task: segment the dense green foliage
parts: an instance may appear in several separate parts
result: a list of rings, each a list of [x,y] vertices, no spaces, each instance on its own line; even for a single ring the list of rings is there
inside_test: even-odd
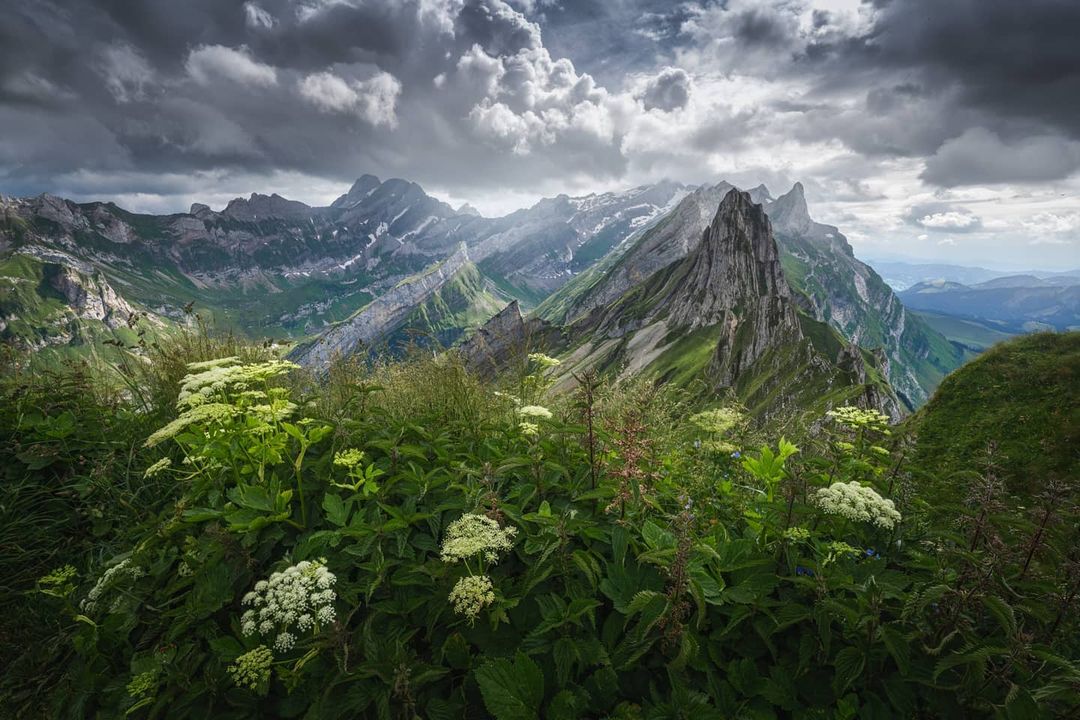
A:
[[[1075,489],[1062,484],[1021,512],[974,466],[969,487],[989,501],[977,504],[935,495],[933,457],[913,468],[877,414],[841,407],[789,442],[753,425],[738,407],[705,407],[674,388],[641,382],[604,387],[589,375],[564,398],[546,395],[552,360],[535,356],[527,373],[491,388],[470,377],[451,355],[373,367],[338,366],[316,383],[256,349],[187,336],[122,370],[127,390],[109,394],[100,379],[77,373],[47,378],[5,373],[0,428],[4,589],[0,629],[0,706],[25,717],[135,717],[716,718],[1067,717],[1080,704],[1079,567]]]

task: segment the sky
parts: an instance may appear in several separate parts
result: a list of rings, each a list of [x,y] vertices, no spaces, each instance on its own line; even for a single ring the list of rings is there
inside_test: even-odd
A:
[[[48,192],[82,201],[101,198],[142,213],[184,211],[194,201],[220,208],[233,197],[272,192],[313,204],[328,204],[363,173],[406,178],[453,204],[468,202],[487,215],[503,214],[547,196],[615,190],[667,179],[693,184],[726,180],[748,188],[763,182],[777,195],[802,181],[814,219],[839,226],[862,257],[931,260],[1009,269],[1080,268],[1080,3],[1075,0],[228,0],[7,0],[0,9],[0,194],[22,196]]]

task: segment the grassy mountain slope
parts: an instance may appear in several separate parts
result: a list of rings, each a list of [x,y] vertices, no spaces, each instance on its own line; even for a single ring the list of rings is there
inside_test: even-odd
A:
[[[1038,492],[1050,476],[1080,478],[1080,331],[1060,334],[1042,333],[1013,339],[991,349],[945,379],[929,403],[907,422],[916,440],[916,464],[933,463],[942,477],[982,468],[989,442],[996,444],[993,460],[1010,490],[1024,495]]]
[[[426,345],[430,344],[439,347],[451,347],[469,330],[481,326],[506,305],[508,299],[494,282],[482,273],[476,265],[470,262],[466,264],[435,293],[416,307],[401,324],[387,336],[386,345],[392,351],[400,349],[403,344],[411,340]]]

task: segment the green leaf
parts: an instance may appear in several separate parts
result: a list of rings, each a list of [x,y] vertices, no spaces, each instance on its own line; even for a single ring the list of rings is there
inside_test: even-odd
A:
[[[347,503],[334,493],[328,493],[324,496],[322,507],[326,513],[326,517],[329,522],[339,527],[344,527],[347,523],[349,513],[351,509],[352,502],[351,500]]]
[[[865,662],[864,654],[859,649],[852,647],[845,647],[838,652],[833,664],[836,671],[834,679],[834,688],[837,695],[841,695],[862,673]]]
[[[476,670],[475,675],[487,709],[498,720],[530,720],[539,717],[538,713],[544,696],[544,679],[540,668],[524,653],[518,652],[513,662],[504,658],[497,659],[487,663]]]

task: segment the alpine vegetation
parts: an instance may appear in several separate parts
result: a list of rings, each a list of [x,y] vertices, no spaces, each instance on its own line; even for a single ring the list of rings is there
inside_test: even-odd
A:
[[[27,553],[0,561],[19,594],[3,597],[1,705],[16,717],[280,717],[339,718],[490,717],[500,720],[596,718],[1068,717],[1079,702],[1080,568],[1076,487],[1055,478],[1021,496],[1029,471],[1005,471],[991,448],[969,458],[963,473],[942,473],[921,447],[920,424],[894,426],[872,408],[834,403],[772,425],[727,396],[669,383],[584,372],[560,389],[559,365],[525,355],[515,371],[482,380],[454,352],[373,363],[340,362],[325,376],[313,376],[261,349],[207,337],[162,346],[154,357],[101,375],[12,373],[0,383],[4,484],[1,526]],[[941,422],[933,404],[915,420],[937,429]],[[961,415],[970,427],[982,427],[975,408]]]

